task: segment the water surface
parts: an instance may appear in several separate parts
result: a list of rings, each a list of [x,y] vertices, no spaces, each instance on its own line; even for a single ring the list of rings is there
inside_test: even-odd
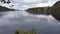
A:
[[[60,34],[60,22],[56,20],[50,15],[46,16],[48,15],[36,15],[30,14],[25,11],[10,11],[8,12],[2,12],[0,18],[0,34],[13,34],[16,29],[17,29],[23,32],[24,31],[28,30],[32,30],[34,27],[39,33],[40,34]]]

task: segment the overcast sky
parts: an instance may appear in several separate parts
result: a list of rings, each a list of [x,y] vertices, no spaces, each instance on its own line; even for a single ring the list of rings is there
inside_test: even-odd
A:
[[[15,2],[17,6],[18,4],[17,8],[20,9],[22,8],[23,9],[34,7],[42,7],[47,6],[51,6],[57,1],[59,0],[12,0],[12,1],[15,5]]]
[[[13,0],[13,1],[21,3],[39,3],[37,2],[42,3],[46,3],[50,1],[51,2],[58,1],[56,0]]]

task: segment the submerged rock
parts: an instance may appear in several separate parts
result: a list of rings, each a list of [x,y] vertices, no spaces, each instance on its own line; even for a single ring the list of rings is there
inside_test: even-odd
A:
[[[51,7],[40,7],[34,8],[30,8],[26,10],[28,13],[35,14],[44,14],[49,15],[53,15],[53,17],[60,21],[60,1],[58,1]]]

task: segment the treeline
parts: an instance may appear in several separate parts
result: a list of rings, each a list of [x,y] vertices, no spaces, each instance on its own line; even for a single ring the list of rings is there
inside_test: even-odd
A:
[[[48,15],[52,15],[56,20],[60,21],[60,1],[58,1],[51,7],[47,6],[49,7],[42,7],[30,8],[26,10],[28,13],[33,14],[37,14],[41,15],[39,14]]]

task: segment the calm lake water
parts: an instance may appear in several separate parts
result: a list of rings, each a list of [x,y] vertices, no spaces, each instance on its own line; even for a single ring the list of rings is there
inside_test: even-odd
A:
[[[0,18],[0,34],[13,34],[16,29],[17,29],[23,32],[24,31],[28,30],[32,30],[34,27],[38,32],[40,34],[60,34],[60,22],[54,19],[53,16],[49,15],[48,16],[46,15],[36,15],[30,14],[25,11],[11,11],[7,12],[2,12]]]

